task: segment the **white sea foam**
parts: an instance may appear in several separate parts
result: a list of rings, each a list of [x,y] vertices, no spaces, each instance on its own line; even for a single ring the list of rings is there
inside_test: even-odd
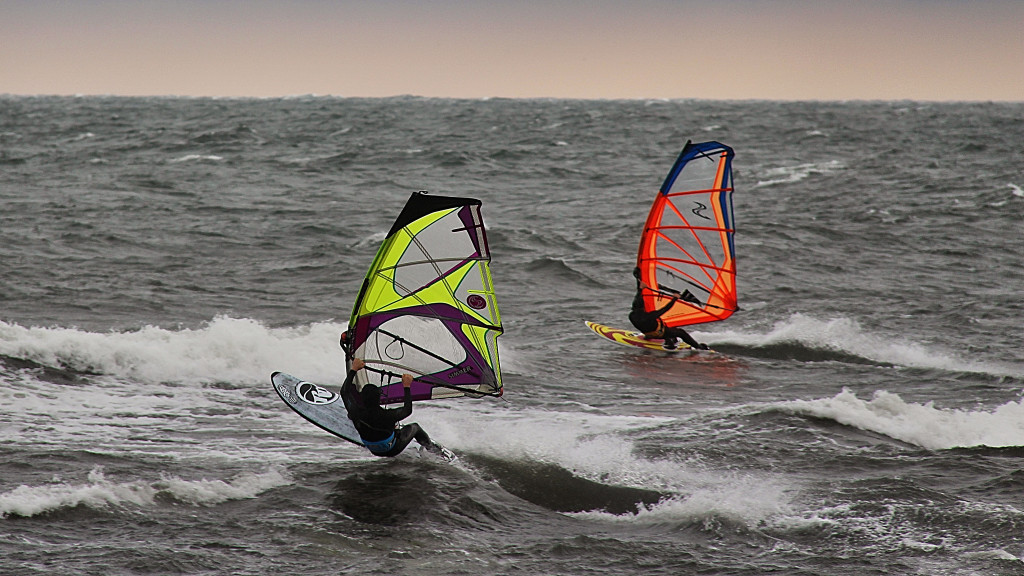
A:
[[[0,321],[0,354],[26,359],[48,366],[129,378],[148,383],[175,382],[224,382],[249,383],[266,381],[273,370],[289,371],[311,380],[335,380],[344,370],[344,358],[338,346],[339,335],[348,325],[344,323],[324,322],[293,328],[270,328],[255,320],[217,317],[202,328],[174,330],[151,326],[132,332],[94,333],[73,328],[25,327]]]
[[[146,508],[156,506],[156,496],[160,493],[166,493],[179,501],[195,505],[208,506],[231,500],[252,498],[269,489],[290,484],[291,480],[284,471],[274,466],[261,473],[244,473],[231,480],[187,480],[176,477],[168,477],[159,479],[112,482],[106,478],[102,467],[96,467],[89,474],[86,483],[74,483],[58,480],[48,484],[32,486],[24,485],[0,494],[0,518],[15,516],[29,517],[44,513],[81,506],[99,509],[112,507],[131,506]]]
[[[89,449],[103,451],[138,450],[189,459],[198,457],[242,461],[282,462],[295,458],[299,453],[292,444],[273,440],[239,443],[237,435],[251,429],[278,436],[309,434],[300,456],[307,459],[338,458],[338,442],[292,413],[272,395],[269,377],[277,369],[326,386],[339,386],[344,376],[344,356],[337,344],[339,335],[347,326],[343,323],[326,322],[291,328],[271,328],[252,320],[218,317],[202,328],[177,330],[150,327],[127,333],[95,333],[72,328],[28,328],[0,321],[0,355],[30,360],[45,366],[70,369],[72,373],[63,377],[34,369],[0,371],[0,404],[6,408],[0,416],[0,442]],[[224,434],[204,436],[201,452],[188,439],[199,421],[205,430],[219,430]],[[503,359],[514,370],[516,355],[513,351]],[[246,388],[260,389],[267,399],[252,395]],[[364,456],[354,446],[346,456]],[[89,377],[76,381],[75,373],[88,373]],[[168,435],[185,442],[163,442]]]
[[[1020,197],[1024,197],[1024,189],[1013,183],[1007,184],[1011,189],[1014,196]]]
[[[255,320],[219,316],[200,328],[175,330],[149,326],[137,331],[100,333],[60,327],[25,327],[0,321],[0,354],[29,360],[47,366],[128,378],[146,383],[195,383],[226,382],[264,385],[273,371],[288,372],[307,380],[325,383],[339,382],[344,375],[344,356],[338,344],[340,333],[348,327],[345,322],[321,322],[295,327],[271,328]],[[501,342],[504,367],[514,369],[516,354]]]
[[[225,318],[217,318],[203,328],[172,331],[155,327],[124,333],[94,333],[71,328],[29,328],[0,322],[0,354],[33,361],[45,366],[70,368],[72,373],[64,377],[32,369],[0,371],[0,401],[7,409],[0,416],[0,441],[37,446],[84,447],[101,451],[137,450],[189,459],[198,457],[247,461],[280,461],[288,458],[293,451],[277,442],[248,444],[236,440],[250,426],[267,433],[293,434],[312,429],[277,401],[257,401],[237,388],[252,387],[271,395],[269,377],[276,369],[328,385],[339,385],[344,373],[344,358],[336,342],[345,325],[326,322],[295,328],[269,328],[255,321]],[[200,452],[188,438],[199,422],[205,429],[225,432],[205,438]],[[185,442],[162,442],[168,434]],[[89,373],[88,378],[76,379],[75,373]]]
[[[199,329],[169,330],[153,327],[126,333],[94,333],[71,328],[28,328],[0,322],[0,354],[29,359],[44,365],[101,373],[79,386],[50,381],[33,370],[4,372],[0,399],[18,415],[4,427],[0,440],[70,447],[87,443],[95,451],[141,450],[190,458],[275,462],[367,456],[353,446],[351,451],[275,402],[256,406],[236,390],[202,387],[200,383],[225,382],[269,388],[268,375],[274,370],[284,370],[313,381],[336,385],[343,370],[343,356],[335,343],[345,324],[325,322],[296,328],[269,328],[253,320],[219,317]],[[510,405],[425,405],[417,407],[416,418],[432,436],[459,452],[488,454],[504,460],[523,460],[555,464],[582,478],[604,484],[661,490],[676,496],[634,516],[649,521],[705,515],[727,515],[751,523],[786,506],[784,491],[758,490],[766,482],[676,461],[645,459],[634,454],[634,444],[623,432],[672,422],[671,418],[624,416],[515,409]],[[111,483],[98,475],[87,483],[23,487],[3,496],[0,512],[27,516],[60,507],[122,505],[152,506],[155,493],[163,489],[179,500],[206,505],[224,498],[244,497],[270,477],[241,478],[229,482],[167,478],[161,480]],[[274,438],[239,443],[237,433],[249,418],[264,432],[274,433]],[[205,435],[200,453],[187,438],[198,420],[208,429],[224,429],[224,435]],[[300,450],[273,431],[289,435],[309,433]],[[186,441],[167,443],[154,441],[169,435]],[[506,368],[515,362],[515,353],[504,354]],[[59,434],[53,434],[52,423],[58,423]]]
[[[353,248],[364,248],[373,246],[374,247],[379,246],[387,236],[387,232],[382,230],[374,233],[361,239]]]
[[[824,320],[802,314],[796,314],[776,323],[768,332],[757,332],[736,330],[697,334],[698,338],[712,345],[731,344],[750,347],[763,347],[786,344],[798,344],[810,348],[844,353],[877,362],[907,367],[933,369],[1018,377],[1024,375],[1024,367],[977,361],[954,352],[931,348],[921,344],[887,335],[868,332],[857,321],[843,317]]]
[[[268,490],[290,484],[291,480],[286,471],[276,466],[259,473],[245,472],[228,481],[216,479],[185,480],[177,477],[167,477],[153,483],[154,488],[165,491],[178,500],[197,505],[213,505],[232,500],[253,498]]]
[[[1019,557],[1003,549],[994,549],[992,550],[964,552],[964,557],[973,559],[1007,561],[1019,563],[1024,562],[1024,558]]]
[[[416,417],[432,435],[455,450],[491,455],[504,460],[518,460],[550,463],[570,471],[576,476],[602,484],[660,491],[672,496],[649,507],[638,506],[637,512],[619,516],[601,511],[585,512],[577,515],[619,521],[655,522],[703,519],[720,515],[753,526],[765,518],[789,510],[788,482],[780,478],[710,469],[697,463],[667,459],[649,459],[636,455],[633,441],[622,434],[632,430],[669,424],[677,419],[668,417],[614,416],[595,414],[542,411],[462,411],[454,418],[450,412],[419,409]]]
[[[782,403],[781,408],[794,413],[829,419],[864,430],[880,433],[892,438],[933,450],[983,446],[992,447],[1024,446],[1024,400],[1006,403],[991,410],[938,409],[932,402],[921,404],[904,401],[898,394],[878,390],[870,400],[862,400],[849,390],[845,389],[833,398],[810,400],[798,400]]]
[[[196,161],[201,162],[219,162],[224,160],[223,157],[216,155],[189,154],[184,156],[173,159],[169,162],[173,163],[194,162]]]
[[[787,166],[768,169],[764,175],[766,178],[757,182],[753,187],[756,188],[780,184],[791,183],[798,182],[812,175],[819,174],[827,174],[845,168],[841,162],[834,160],[829,162],[819,163],[808,163],[791,166]]]
[[[647,523],[658,523],[678,521],[706,522],[715,517],[720,517],[752,527],[768,519],[787,515],[791,513],[789,489],[776,478],[749,474],[734,477],[720,476],[707,482],[702,486],[692,487],[688,493],[668,498],[649,506],[638,506],[637,513],[616,515],[600,511],[592,511],[573,514],[577,516],[598,519]]]

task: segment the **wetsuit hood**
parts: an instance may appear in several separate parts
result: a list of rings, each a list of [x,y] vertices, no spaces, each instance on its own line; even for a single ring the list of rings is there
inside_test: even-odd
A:
[[[380,401],[380,391],[379,387],[373,384],[367,384],[362,389],[360,393],[365,406],[379,405]]]

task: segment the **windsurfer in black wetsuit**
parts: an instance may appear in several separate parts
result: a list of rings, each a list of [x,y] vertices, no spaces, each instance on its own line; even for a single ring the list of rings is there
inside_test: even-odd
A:
[[[666,348],[675,349],[677,339],[681,339],[694,349],[708,350],[707,344],[699,343],[681,327],[666,327],[664,321],[660,317],[672,307],[678,299],[685,297],[681,294],[673,295],[669,303],[659,310],[647,312],[644,306],[642,291],[645,288],[653,290],[641,280],[641,271],[638,266],[633,273],[637,283],[636,294],[634,298],[629,316],[630,321],[638,331],[642,332],[646,339],[664,339]]]
[[[429,436],[416,422],[402,426],[398,423],[412,414],[411,384],[414,378],[409,374],[402,374],[402,380],[404,391],[404,404],[401,408],[385,409],[380,405],[380,389],[374,384],[366,384],[361,391],[357,391],[354,381],[357,372],[365,367],[365,363],[360,358],[353,358],[351,362],[351,368],[341,389],[341,395],[349,415],[364,444],[374,456],[393,457],[401,453],[413,439],[426,449],[450,460],[455,457],[451,452],[430,440]]]

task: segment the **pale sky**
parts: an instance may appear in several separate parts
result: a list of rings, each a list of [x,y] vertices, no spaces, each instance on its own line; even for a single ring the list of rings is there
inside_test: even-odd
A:
[[[273,97],[310,94],[361,97],[408,95],[447,97],[668,98],[810,100],[884,99],[1024,101],[1024,0],[357,0],[0,0],[0,94],[85,94]]]

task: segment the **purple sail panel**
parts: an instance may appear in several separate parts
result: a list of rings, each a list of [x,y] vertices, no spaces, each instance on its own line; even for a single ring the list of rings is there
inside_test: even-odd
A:
[[[465,326],[471,331],[485,331],[494,329],[449,304],[433,304],[380,313],[363,317],[357,322],[354,332],[355,355],[364,359],[369,367],[383,372],[372,382],[382,387],[382,403],[403,402],[404,394],[400,381],[401,372],[410,372],[416,377],[412,389],[414,400],[427,399],[463,394],[467,392],[489,392],[495,388],[496,380],[493,369],[489,366],[479,343],[467,336]]]

